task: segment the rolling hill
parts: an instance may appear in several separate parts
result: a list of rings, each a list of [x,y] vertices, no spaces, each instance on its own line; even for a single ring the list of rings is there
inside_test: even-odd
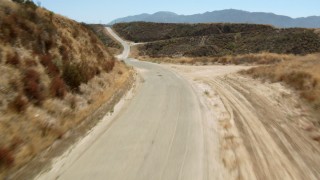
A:
[[[262,53],[264,52],[282,54],[291,54],[302,55],[320,52],[320,36],[312,29],[295,28],[279,29],[268,25],[246,24],[231,24],[225,23],[203,24],[185,24],[163,23],[134,22],[130,23],[121,23],[113,25],[113,28],[123,37],[128,40],[136,42],[147,42],[139,47],[140,56],[159,57],[219,57],[229,55],[240,55],[254,53]]]
[[[298,18],[292,18],[287,16],[277,15],[272,13],[256,12],[250,12],[239,10],[231,9],[227,9],[229,10],[224,10],[208,12],[202,14],[186,15],[180,15],[170,12],[163,11],[152,14],[143,14],[121,18],[115,20],[109,23],[112,24],[126,22],[133,22],[142,21],[146,22],[169,23],[237,23],[260,24],[265,24],[272,25],[276,27],[287,28],[291,27],[314,28],[320,28],[320,16],[314,16]]]

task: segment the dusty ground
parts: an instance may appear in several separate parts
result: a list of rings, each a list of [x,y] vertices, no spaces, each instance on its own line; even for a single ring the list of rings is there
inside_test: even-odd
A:
[[[207,112],[207,118],[205,122],[205,132],[210,136],[207,136],[207,142],[213,151],[210,157],[219,159],[226,171],[224,175],[228,179],[320,179],[320,147],[318,142],[314,140],[319,136],[319,129],[313,125],[314,118],[309,115],[307,108],[298,100],[297,95],[280,84],[261,83],[260,81],[244,77],[234,73],[239,70],[249,68],[238,66],[190,66],[166,65],[170,68],[180,74],[192,84]],[[211,140],[218,136],[219,148],[215,149],[217,145]],[[215,155],[214,151],[220,153]]]
[[[122,40],[112,33],[124,46],[124,52],[118,57],[137,69],[141,77],[135,94],[111,121],[99,125],[85,138],[80,141],[68,152],[53,163],[51,169],[40,174],[36,179],[147,179],[191,179],[251,179],[320,179],[320,145],[314,140],[318,135],[319,129],[312,123],[314,118],[310,116],[305,106],[297,99],[297,95],[280,84],[263,83],[257,80],[241,76],[235,72],[251,67],[243,66],[198,66],[160,65],[127,58],[130,51],[129,43]]]

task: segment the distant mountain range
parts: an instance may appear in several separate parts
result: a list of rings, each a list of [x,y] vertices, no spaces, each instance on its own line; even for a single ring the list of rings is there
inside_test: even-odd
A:
[[[227,9],[229,10],[224,10],[208,12],[202,14],[186,15],[180,15],[170,12],[163,11],[152,14],[143,14],[121,18],[115,20],[109,23],[111,25],[116,23],[127,22],[143,21],[148,22],[171,23],[239,23],[262,24],[267,24],[272,25],[276,27],[292,27],[315,28],[320,28],[320,16],[314,16],[298,18],[292,18],[287,16],[277,15],[272,13],[256,12],[250,12],[239,10],[231,9]]]

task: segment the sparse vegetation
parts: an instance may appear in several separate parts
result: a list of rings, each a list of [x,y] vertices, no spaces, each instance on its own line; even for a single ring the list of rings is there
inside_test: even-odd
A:
[[[212,57],[235,56],[249,54],[271,53],[284,54],[306,55],[312,53],[320,52],[320,37],[311,29],[294,28],[288,29],[278,29],[271,26],[263,25],[241,24],[178,24],[150,23],[137,22],[133,23],[127,23],[115,24],[113,27],[121,36],[129,40],[137,42],[148,42],[139,46],[139,56],[145,56],[153,58],[160,58],[167,57],[171,58],[188,57]]]
[[[81,83],[85,83],[95,75],[96,74],[87,74],[85,70],[87,69],[84,67],[82,67],[77,64],[71,64],[71,63],[65,65],[63,71],[63,78],[67,85],[73,90],[78,90],[79,87]]]
[[[180,64],[199,65],[204,65],[221,64],[225,65],[226,64],[236,64],[234,65],[243,64],[254,64],[258,65],[267,64],[272,64],[277,63],[288,60],[295,57],[296,56],[290,55],[281,54],[269,53],[260,53],[258,54],[248,54],[231,56],[213,57],[158,57],[158,58],[146,56],[138,56],[134,54],[131,54],[132,57],[145,61],[149,61],[157,63],[176,63]]]
[[[294,89],[300,94],[301,98],[305,100],[319,113],[320,107],[320,70],[319,72],[320,66],[320,56],[318,53],[313,55],[303,56],[299,57],[299,56],[293,58],[289,61],[285,61],[274,65],[257,67],[241,72],[244,74],[248,74],[255,78],[260,78],[265,80],[269,80],[272,82],[282,82],[286,84]],[[319,121],[320,124],[320,118]]]
[[[32,1],[16,0],[14,1],[0,1],[0,72],[0,115],[1,119],[0,124],[1,137],[0,142],[0,179],[5,179],[9,172],[11,173],[27,163],[33,157],[51,145],[56,140],[62,137],[64,133],[78,126],[103,104],[112,99],[119,89],[126,87],[131,78],[129,69],[122,63],[116,62],[109,50],[108,44],[104,44],[101,40],[106,39],[101,33],[99,39],[95,32],[88,26],[76,22],[37,6]],[[20,137],[19,145],[14,137]],[[119,70],[124,74],[118,74]]]
[[[163,23],[134,22],[132,23],[121,23],[113,25],[113,27],[120,35],[126,39],[136,42],[148,42],[178,38],[185,37],[201,37],[210,35],[227,34],[231,34],[236,33],[236,35],[240,32],[252,33],[257,32],[265,32],[272,31],[274,28],[271,26],[265,25],[243,24],[185,24]]]

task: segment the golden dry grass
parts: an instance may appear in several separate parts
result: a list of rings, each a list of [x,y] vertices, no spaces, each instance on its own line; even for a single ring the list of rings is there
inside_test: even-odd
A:
[[[0,8],[0,71],[0,114],[0,150],[4,154],[9,154],[11,158],[3,158],[0,151],[0,180],[4,178],[8,172],[16,170],[42,151],[51,145],[58,139],[62,138],[67,131],[78,126],[81,122],[103,104],[107,102],[117,90],[125,87],[132,77],[131,71],[123,63],[115,62],[113,56],[95,34],[83,25],[67,18],[41,8],[33,8],[17,4],[10,1],[1,1]],[[77,68],[74,74],[66,73],[65,69],[69,64]],[[76,92],[70,82],[75,80],[74,76],[78,78]]]
[[[141,60],[145,58],[141,56],[139,56],[139,45],[134,45],[136,46],[131,46],[129,57],[139,59],[141,58]]]
[[[166,63],[179,64],[202,65],[223,64],[223,65],[228,64],[232,64],[239,65],[237,64],[248,65],[252,65],[271,64],[278,63],[283,61],[287,61],[295,56],[288,54],[262,53],[256,54],[249,54],[233,56],[211,57],[171,57],[153,58],[146,56],[139,56],[138,48],[136,46],[131,53],[131,57],[133,57],[144,61],[148,61],[158,63]]]
[[[29,104],[25,111],[18,113],[11,111],[0,112],[1,118],[0,124],[1,138],[2,136],[0,143],[1,147],[9,148],[14,158],[14,165],[11,169],[17,169],[26,163],[32,158],[51,145],[55,141],[62,138],[66,132],[76,127],[85,119],[103,104],[109,101],[118,90],[125,88],[127,84],[131,81],[132,73],[123,63],[117,61],[114,71],[108,74],[107,73],[103,73],[89,81],[87,84],[82,84],[80,90],[81,94],[76,94],[68,93],[64,99],[53,98],[44,100],[42,106],[40,107]],[[5,171],[1,171],[0,177],[3,177]],[[16,143],[17,139],[20,140],[18,144]],[[0,170],[5,170],[3,166]]]
[[[248,74],[255,78],[260,78],[268,80],[272,82],[283,82],[297,91],[298,91],[302,99],[309,103],[320,115],[320,58],[320,54],[313,54],[305,56],[298,56],[294,57],[288,61],[285,61],[280,63],[267,66],[256,67],[246,71],[241,72],[244,74]],[[319,121],[320,124],[320,118]]]

